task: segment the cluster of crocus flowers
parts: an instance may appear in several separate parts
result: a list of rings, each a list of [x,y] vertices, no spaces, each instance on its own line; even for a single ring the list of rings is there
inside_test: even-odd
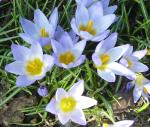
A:
[[[62,88],[58,88],[55,96],[46,107],[46,111],[47,111],[58,116],[58,118],[62,124],[65,124],[70,120],[74,122],[82,125],[86,125],[86,120],[83,112],[82,109],[85,109],[93,106],[97,104],[97,101],[91,98],[84,96],[82,96],[84,89],[84,81],[82,80],[80,80],[71,87],[67,92]]]
[[[30,85],[36,81],[41,79],[45,76],[47,71],[48,71],[53,67],[54,63],[54,59],[52,56],[45,54],[44,55],[41,47],[40,44],[36,43],[38,44],[32,44],[31,48],[29,48],[22,46],[14,44],[11,45],[11,47],[13,55],[15,61],[7,65],[6,64],[5,70],[9,72],[13,73],[20,76],[17,77],[16,85],[19,87],[25,87]]]
[[[22,39],[31,44],[32,44],[36,42],[40,43],[41,46],[49,46],[50,44],[50,39],[54,37],[55,31],[57,26],[58,20],[58,12],[57,8],[55,8],[48,20],[46,16],[38,9],[35,10],[34,15],[34,23],[26,19],[22,18],[21,19],[20,21],[22,26],[25,33],[20,33],[19,35]]]
[[[24,31],[25,32],[18,35],[25,41],[31,44],[30,48],[14,44],[12,44],[11,48],[15,61],[5,66],[5,70],[14,74],[18,75],[16,82],[17,87],[25,87],[30,85],[37,80],[41,80],[45,76],[47,72],[51,70],[54,64],[62,68],[68,69],[76,67],[84,63],[86,56],[82,54],[86,45],[86,41],[99,42],[92,56],[94,66],[97,70],[98,75],[103,79],[109,82],[116,82],[116,75],[124,76],[131,80],[130,84],[134,85],[133,95],[134,97],[134,102],[136,103],[142,95],[148,102],[150,91],[150,81],[138,72],[144,72],[148,70],[149,67],[138,61],[143,58],[147,52],[147,49],[133,52],[133,47],[128,44],[123,45],[115,47],[117,40],[118,34],[114,33],[110,34],[110,30],[107,29],[116,21],[116,16],[114,13],[118,6],[109,6],[109,0],[76,0],[77,6],[75,17],[72,19],[70,24],[72,29],[68,32],[64,31],[62,27],[58,25],[58,11],[56,7],[51,14],[49,20],[47,18],[39,9],[36,9],[34,13],[34,23],[22,17],[20,21]],[[74,122],[82,125],[86,125],[86,119],[83,112],[83,109],[91,107],[98,104],[96,100],[82,95],[84,90],[84,81],[80,80],[71,87],[67,92],[62,88],[58,88],[55,96],[51,99],[50,103],[46,107],[46,111],[47,111],[58,116],[58,118],[62,124],[66,124],[70,120]],[[128,120],[124,120],[115,123],[112,125],[107,124],[103,124],[103,127],[128,127],[132,125],[133,121]],[[48,90],[46,86],[40,86],[37,91],[40,96],[44,97],[48,95]],[[53,55],[43,54],[42,46],[52,46],[53,51]]]

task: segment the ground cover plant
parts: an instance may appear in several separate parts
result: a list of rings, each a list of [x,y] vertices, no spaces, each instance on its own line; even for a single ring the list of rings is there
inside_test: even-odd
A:
[[[57,127],[61,126],[68,127],[76,126],[117,127],[141,126],[150,127],[149,118],[150,113],[149,106],[150,82],[149,72],[150,38],[150,25],[149,21],[150,11],[150,0],[117,0],[51,0],[9,0],[2,0],[0,4],[0,62],[1,66],[0,71],[1,80],[0,87],[0,126],[8,127],[25,126]]]

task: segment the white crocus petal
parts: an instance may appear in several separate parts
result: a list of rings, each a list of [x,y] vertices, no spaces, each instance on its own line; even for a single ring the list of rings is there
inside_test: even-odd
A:
[[[84,82],[85,81],[81,80],[76,83],[69,89],[68,94],[76,98],[76,97],[80,97],[83,93],[84,89]]]
[[[65,124],[69,121],[70,117],[69,115],[60,113],[59,112],[58,117],[59,121],[64,125]]]
[[[97,101],[94,99],[84,96],[79,96],[81,97],[77,100],[78,104],[77,102],[77,107],[81,109],[85,109],[91,107],[95,105],[97,105]]]
[[[107,69],[106,69],[103,71],[97,70],[99,76],[105,80],[109,82],[115,82],[116,78],[114,73],[111,71]]]
[[[132,80],[135,80],[136,76],[134,72],[131,71],[122,65],[116,62],[112,62],[108,64],[108,68],[112,70],[115,74],[122,76],[126,76],[128,78]]]
[[[56,101],[59,101],[63,98],[68,96],[68,93],[62,88],[58,88],[56,92]]]
[[[144,64],[139,62],[135,62],[131,69],[135,72],[144,72],[149,70],[149,68],[145,65]]]
[[[114,127],[129,127],[135,122],[132,120],[124,120],[117,122],[113,125],[111,126]]]
[[[134,55],[137,59],[138,57],[138,60],[142,59],[146,54],[147,53],[147,49],[143,50],[133,52],[133,57]]]
[[[34,55],[32,56],[37,57],[41,59],[42,61],[43,57],[43,53],[41,45],[38,43],[31,45],[31,55]]]
[[[113,5],[115,6],[111,6],[104,9],[104,15],[110,14],[114,13],[117,9],[117,5]]]
[[[81,55],[86,45],[86,41],[85,40],[81,40],[83,41],[80,41],[74,45],[74,46],[72,50],[74,54],[76,57],[77,60]]]
[[[118,34],[116,33],[112,33],[110,36],[103,41],[100,42],[97,46],[95,51],[96,53],[100,53],[100,54],[105,52],[114,47],[116,43]]]
[[[81,38],[87,41],[93,38],[93,37],[94,36],[89,33],[85,31],[80,31],[80,34]]]
[[[47,71],[52,68],[52,67],[54,64],[54,58],[52,56],[48,55],[43,55],[43,60],[45,67]]]
[[[97,17],[102,17],[103,15],[103,10],[102,3],[100,1],[96,1],[98,2],[93,3],[88,9],[90,17],[90,18],[92,21],[96,21],[97,19]],[[96,11],[95,12],[95,10],[96,10]]]
[[[34,38],[29,35],[25,33],[19,33],[19,37],[20,37],[26,42],[30,44],[34,44],[35,42],[35,40],[33,39]]]
[[[50,16],[49,20],[50,24],[52,24],[54,29],[56,29],[56,28],[58,21],[58,8],[56,6],[55,8]]]
[[[104,39],[109,35],[110,31],[111,30],[107,30],[105,31],[102,33],[101,33],[98,35],[97,36],[93,37],[92,41],[96,41],[96,42],[100,41]]]
[[[57,114],[58,112],[56,107],[57,107],[56,101],[55,98],[52,98],[50,102],[46,107],[46,111],[47,111],[53,114]]]
[[[113,48],[108,51],[107,54],[109,54],[111,58],[111,61],[116,61],[125,53],[129,46],[128,44],[126,45],[124,45],[116,47]]]
[[[62,44],[60,45],[64,45],[62,46],[67,50],[71,49],[72,47],[73,49],[73,43],[71,38],[67,32],[66,32],[62,33],[62,34],[59,40],[59,42]]]
[[[82,110],[78,109],[74,110],[71,114],[71,119],[72,121],[81,125],[86,125],[86,121],[85,116]]]
[[[126,60],[127,59],[121,58],[119,62],[121,64],[126,67],[128,67],[128,61]]]
[[[76,24],[75,18],[74,17],[71,21],[71,27],[76,34],[79,35],[79,32],[77,27]]]
[[[129,46],[125,53],[124,52],[124,56],[130,56],[132,54],[133,50],[133,46]]]
[[[37,38],[38,36],[37,32],[38,34],[38,29],[33,22],[30,21],[26,19],[22,18],[20,20],[21,26],[22,26],[25,33],[32,36],[32,37]]]
[[[30,54],[30,50],[27,48],[26,47],[14,44],[11,45],[11,49],[14,59],[16,60],[20,60],[18,61],[24,60],[29,57],[30,57],[29,54]]]
[[[97,29],[99,29],[99,33],[102,32],[103,32],[109,28],[110,26],[114,21],[116,17],[114,14],[108,14],[110,15],[106,15],[101,18],[99,18],[99,21],[97,19],[97,22],[99,22],[97,25],[96,23],[96,26],[98,25],[99,24],[99,28]],[[95,24],[92,24],[94,25],[95,25]]]
[[[102,63],[100,58],[95,52],[92,56],[92,59],[94,63],[96,66],[100,66]]]
[[[79,5],[78,3],[77,8],[75,16],[77,25],[78,28],[80,25],[87,25],[88,21],[89,21],[89,17],[87,8],[82,4]]]
[[[104,8],[108,7],[109,5],[110,0],[101,0],[102,3]]]
[[[9,64],[8,64],[5,66],[5,70],[11,73],[13,73],[19,75],[24,75],[25,74],[24,67],[25,66],[23,62],[21,61],[16,61],[14,62],[13,62]]]
[[[31,81],[27,76],[23,75],[20,75],[22,76],[18,76],[16,82],[16,86],[21,87],[25,87],[30,85],[36,81],[37,80],[32,79]]]
[[[42,28],[49,29],[50,24],[49,23],[48,19],[47,18],[43,13],[43,12],[38,9],[36,9],[34,13],[34,20],[35,24],[39,27],[40,30]]]
[[[60,43],[55,40],[51,39],[51,43],[53,50],[55,54],[59,54],[64,52],[64,49]]]
[[[142,87],[138,87],[136,84],[133,91],[133,95],[134,103],[135,103],[139,100],[142,94],[143,90],[143,88]]]

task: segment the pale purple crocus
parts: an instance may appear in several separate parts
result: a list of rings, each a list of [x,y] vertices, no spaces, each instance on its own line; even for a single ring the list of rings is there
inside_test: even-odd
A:
[[[52,98],[50,102],[46,107],[46,111],[47,111],[55,115],[57,115],[59,120],[63,125],[70,121],[70,120],[81,125],[86,125],[86,119],[83,111],[82,110],[93,106],[96,105],[97,105],[97,101],[94,99],[84,96],[82,96],[84,89],[84,81],[82,80],[80,80],[72,86],[67,92],[62,88],[58,88],[56,92],[55,97]]]
[[[120,63],[126,67],[134,72],[138,73],[139,72],[144,72],[149,70],[149,68],[145,65],[138,60],[140,60],[146,55],[147,51],[147,49],[133,52],[133,46],[129,46],[129,47],[128,49],[120,60]]]
[[[85,55],[82,55],[84,49],[86,44],[86,41],[84,40],[80,41],[75,43],[67,32],[65,32],[59,37],[61,38],[57,39],[59,41],[57,41],[53,39],[51,41],[52,48],[54,52],[53,57],[54,55],[55,60],[55,64],[60,67],[67,68],[65,69],[76,67],[83,63],[85,59]]]
[[[49,46],[50,44],[50,39],[53,38],[55,33],[58,21],[58,11],[56,7],[49,18],[49,21],[47,18],[43,13],[43,12],[38,9],[35,10],[34,15],[34,22],[32,22],[22,17],[20,21],[21,23],[21,25],[24,31],[24,33],[20,33],[19,35],[22,39],[30,44],[32,44],[36,42],[37,43],[41,43],[39,44],[43,47],[44,46]]]
[[[48,95],[48,90],[46,86],[40,86],[37,91],[38,94],[42,97],[44,97]]]
[[[11,45],[11,48],[13,56],[15,61],[5,66],[5,70],[8,72],[13,73],[17,75],[19,75],[16,80],[16,85],[19,87],[25,87],[30,85],[36,81],[41,79],[44,77],[45,77],[47,71],[51,70],[54,64],[54,59],[52,56],[45,54],[43,54],[42,48],[39,43],[36,43],[31,45],[31,48],[29,48],[22,46],[14,44]]]
[[[103,7],[104,16],[105,15],[110,14],[112,14],[116,11],[117,7],[117,5],[109,6],[110,0],[101,0]],[[76,3],[79,4],[84,4],[87,8],[91,6],[93,6],[91,5],[98,1],[100,0],[76,0]]]
[[[132,85],[134,87],[133,91],[133,95],[134,103],[135,103],[139,100],[141,96],[148,102],[149,102],[149,99],[147,98],[150,98],[149,94],[150,96],[150,80],[149,80],[142,75],[141,73],[137,73],[136,75],[136,79],[130,82],[129,81],[127,85]]]
[[[117,62],[121,57],[127,50],[129,46],[128,44],[120,46],[114,47],[116,43],[117,39],[117,33],[112,33],[109,37],[98,44],[95,50],[95,54],[94,52],[92,56],[93,63],[94,61],[94,65],[97,69],[97,72],[100,77],[105,80],[109,82],[115,82],[116,78],[115,73],[116,75],[125,76],[130,79],[135,79],[135,73],[134,73],[119,63]]]
[[[75,19],[74,17],[71,21],[71,26],[73,30],[76,34],[80,36],[81,39],[86,39],[84,40],[98,42],[104,39],[109,35],[110,31],[111,30],[107,30],[115,20],[116,16],[114,14],[110,14],[104,15],[102,2],[98,1],[94,3],[88,8],[86,8],[84,4],[78,4],[77,7],[75,15]]]

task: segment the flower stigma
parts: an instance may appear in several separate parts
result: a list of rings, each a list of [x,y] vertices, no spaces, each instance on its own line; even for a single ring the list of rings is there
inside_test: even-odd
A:
[[[68,97],[61,99],[61,100],[59,105],[62,112],[64,112],[64,113],[73,111],[76,106],[76,100],[74,98],[70,97]]]
[[[46,31],[45,28],[41,28],[40,31],[40,36],[43,37],[49,37],[49,35]]]
[[[42,71],[44,65],[43,62],[38,58],[33,59],[35,60],[30,60],[27,62],[26,69],[27,73],[33,76],[40,75]]]
[[[59,55],[59,60],[62,64],[63,63],[67,65],[71,63],[72,62],[74,62],[75,58],[74,54],[72,52],[68,51],[66,53],[62,54]]]
[[[83,24],[79,26],[79,31],[85,31],[89,33],[94,36],[96,35],[96,31],[93,27],[93,21],[90,20],[90,22],[89,20],[87,25],[85,25]]]

